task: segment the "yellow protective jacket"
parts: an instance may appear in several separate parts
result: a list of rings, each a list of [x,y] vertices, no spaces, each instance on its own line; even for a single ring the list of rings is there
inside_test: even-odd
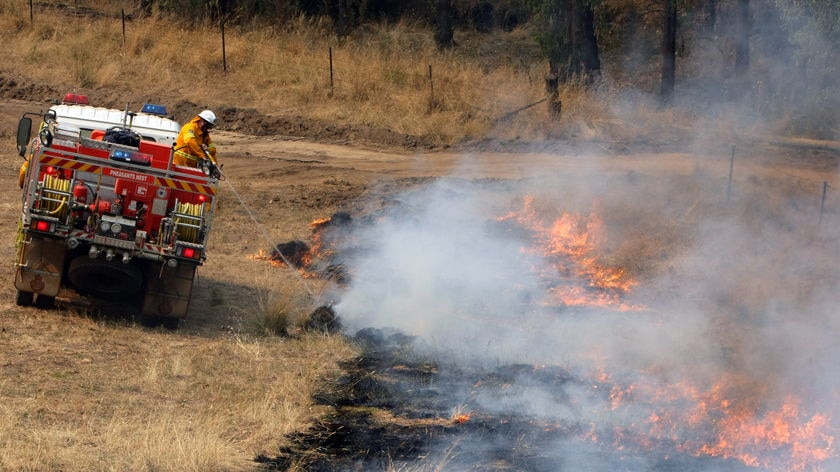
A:
[[[21,189],[24,187],[24,183],[26,179],[26,174],[28,169],[29,161],[30,158],[27,158],[24,162],[19,169],[19,186]]]
[[[179,165],[194,167],[198,166],[199,159],[204,158],[208,155],[215,165],[216,161],[216,148],[208,133],[202,131],[199,123],[202,119],[196,116],[182,127],[177,137],[173,160],[174,164]]]

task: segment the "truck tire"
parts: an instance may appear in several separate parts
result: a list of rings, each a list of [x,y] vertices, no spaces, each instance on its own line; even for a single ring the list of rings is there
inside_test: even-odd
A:
[[[177,330],[178,327],[180,323],[180,319],[175,317],[164,317],[162,320],[162,324],[166,329],[171,330]]]
[[[68,278],[77,291],[89,294],[96,297],[110,300],[123,299],[139,292],[143,284],[143,277],[142,272],[136,264],[125,264],[119,261],[109,261],[102,259],[91,259],[85,255],[81,255],[72,260],[68,268]]]
[[[35,305],[37,308],[47,310],[55,308],[55,297],[42,295],[40,293],[35,300]]]
[[[169,330],[177,330],[180,323],[180,319],[176,317],[170,317],[150,315],[139,315],[137,318],[137,322],[143,326],[148,327],[153,327],[162,326]]]
[[[32,305],[34,299],[34,295],[32,292],[18,291],[17,292],[16,305],[25,307]]]

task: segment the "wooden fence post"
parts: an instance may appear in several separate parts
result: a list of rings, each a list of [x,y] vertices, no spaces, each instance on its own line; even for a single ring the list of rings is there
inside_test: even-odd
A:
[[[728,202],[730,200],[732,187],[733,174],[735,154],[735,148],[734,144],[731,148],[731,156],[729,170],[728,184],[726,197]]]
[[[220,26],[221,40],[222,50],[223,68],[223,72],[227,72],[226,56],[225,33],[224,23],[225,23],[224,17],[220,19]]]
[[[818,226],[821,226],[822,218],[823,220],[824,209],[824,205],[826,200],[828,187],[828,182],[824,181],[823,186],[822,196],[821,198],[819,214]]]
[[[435,105],[433,78],[432,66],[431,63],[428,67],[428,75],[430,90],[430,96],[428,109],[430,113],[434,109]]]
[[[333,52],[332,47],[329,47],[329,72],[330,74],[329,79],[330,87],[329,96],[332,97],[334,92],[334,73],[333,56]]]
[[[127,46],[126,33],[126,25],[125,10],[123,7],[121,10],[121,17],[122,33],[123,51],[125,54],[126,44]]]

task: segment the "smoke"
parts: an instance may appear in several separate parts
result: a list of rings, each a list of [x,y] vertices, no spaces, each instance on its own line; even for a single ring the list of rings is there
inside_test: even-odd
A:
[[[451,371],[501,374],[505,382],[474,385],[445,384],[439,388],[454,397],[453,405],[490,415],[532,418],[542,432],[561,424],[562,434],[523,432],[519,440],[489,435],[469,444],[491,456],[497,448],[534,448],[547,465],[533,465],[529,470],[581,470],[804,471],[836,466],[840,384],[837,373],[840,285],[837,197],[820,203],[820,183],[805,175],[772,174],[753,165],[760,158],[739,144],[734,188],[727,186],[727,166],[733,131],[781,131],[837,140],[836,32],[806,11],[779,1],[753,8],[749,71],[741,77],[732,76],[731,38],[740,32],[731,12],[723,10],[715,32],[682,36],[691,54],[680,56],[676,108],[661,111],[656,101],[640,92],[603,92],[618,125],[608,133],[618,140],[635,132],[656,142],[679,142],[694,153],[663,158],[662,167],[635,167],[616,156],[604,167],[579,150],[560,157],[568,165],[534,165],[535,156],[511,156],[521,180],[474,180],[483,170],[479,157],[464,158],[462,173],[398,194],[369,223],[354,226],[354,241],[361,243],[346,260],[351,282],[335,307],[349,333],[366,328],[393,328],[417,338],[413,348]],[[550,280],[571,277],[550,255],[534,251],[535,233],[503,217],[522,208],[525,195],[535,198],[534,210],[549,220],[564,213],[601,216],[606,230],[598,241],[597,256],[631,272],[637,283],[621,300],[640,309],[623,310],[617,305],[564,306],[552,300]]]
[[[445,387],[470,409],[498,415],[523,415],[576,430],[541,445],[541,458],[563,464],[564,470],[614,470],[619,462],[633,470],[672,470],[639,451],[635,456],[625,448],[633,435],[673,445],[691,462],[704,445],[733,441],[724,418],[745,414],[744,427],[764,428],[769,416],[791,404],[802,409],[784,418],[800,424],[784,447],[829,450],[835,425],[824,426],[815,439],[805,437],[808,423],[813,427],[819,415],[836,416],[836,381],[838,281],[836,223],[815,227],[813,196],[791,193],[757,177],[741,187],[730,203],[725,200],[725,179],[702,170],[664,182],[660,176],[602,170],[581,159],[579,169],[555,176],[533,176],[516,181],[448,178],[396,195],[378,215],[354,226],[352,240],[361,243],[346,260],[351,281],[335,308],[348,332],[370,327],[395,329],[418,338],[413,348],[442,364],[475,372],[488,372],[516,365],[535,366],[523,374],[513,375],[503,388]],[[615,306],[563,306],[552,303],[546,278],[566,276],[545,254],[527,250],[534,245],[534,233],[510,223],[504,216],[522,207],[524,194],[538,199],[537,211],[552,215],[568,212],[600,213],[609,232],[600,250],[610,250],[614,259],[638,266],[639,285],[625,298],[642,309],[621,311]],[[813,465],[821,461],[783,454],[760,464],[764,470],[793,470],[794,459]],[[686,470],[741,470],[742,462],[694,464]],[[547,381],[544,369],[559,369],[563,376]],[[737,457],[737,451],[723,449],[708,456]],[[690,413],[702,417],[695,426],[680,416]],[[585,439],[587,427],[598,440]]]

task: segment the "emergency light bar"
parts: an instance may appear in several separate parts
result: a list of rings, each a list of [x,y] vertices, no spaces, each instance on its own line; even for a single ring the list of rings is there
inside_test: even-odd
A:
[[[163,116],[167,116],[167,111],[165,105],[153,104],[148,103],[144,104],[141,110],[141,113]]]
[[[122,149],[113,149],[110,154],[110,159],[112,160],[146,166],[151,166],[152,156],[149,154],[143,153]]]
[[[89,101],[88,96],[80,94],[70,93],[66,93],[63,98],[63,103],[68,104],[85,105],[89,105]]]

